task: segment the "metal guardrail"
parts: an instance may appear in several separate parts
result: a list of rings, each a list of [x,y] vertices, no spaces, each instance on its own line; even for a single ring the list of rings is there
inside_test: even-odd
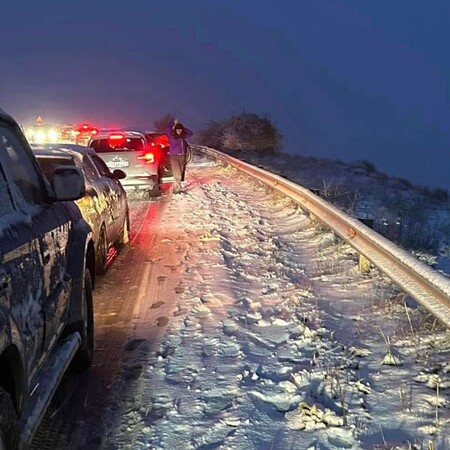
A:
[[[253,177],[289,197],[331,229],[345,241],[359,252],[389,277],[396,284],[417,301],[446,326],[450,329],[450,279],[430,267],[356,219],[352,217],[330,204],[307,189],[279,176],[213,149],[201,146],[194,146],[200,151],[214,158],[222,161]]]

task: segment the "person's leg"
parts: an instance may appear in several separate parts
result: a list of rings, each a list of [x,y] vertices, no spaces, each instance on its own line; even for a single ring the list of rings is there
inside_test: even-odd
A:
[[[179,155],[171,155],[171,161],[173,177],[174,177],[173,190],[173,194],[181,192],[182,188],[181,181],[183,165],[183,156]]]
[[[181,170],[181,182],[184,182],[185,180],[186,162],[186,155],[183,155],[182,160],[181,158],[182,163]]]

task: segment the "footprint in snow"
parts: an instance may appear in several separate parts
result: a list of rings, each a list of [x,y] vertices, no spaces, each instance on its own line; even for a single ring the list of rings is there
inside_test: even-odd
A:
[[[151,309],[156,309],[160,307],[166,303],[163,301],[159,301],[157,302],[153,304],[152,303]]]
[[[178,294],[185,292],[185,288],[182,286],[180,285],[175,288],[175,292]]]
[[[160,327],[167,325],[169,321],[168,317],[162,316],[157,318],[157,326]]]
[[[139,347],[142,343],[146,341],[145,339],[134,339],[130,341],[125,345],[125,351],[133,351]]]

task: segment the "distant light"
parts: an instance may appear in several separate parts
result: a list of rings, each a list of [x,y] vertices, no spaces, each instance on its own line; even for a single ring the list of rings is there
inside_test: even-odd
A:
[[[49,129],[51,130],[48,130],[48,137],[49,141],[53,142],[57,142],[58,140],[58,134],[57,130],[53,129]]]
[[[37,131],[35,135],[35,139],[36,143],[44,143],[46,139],[45,132],[41,131]]]

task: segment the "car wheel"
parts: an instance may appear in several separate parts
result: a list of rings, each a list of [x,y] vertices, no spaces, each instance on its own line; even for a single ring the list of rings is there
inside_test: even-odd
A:
[[[160,188],[158,184],[155,184],[152,189],[148,190],[147,193],[148,198],[155,198],[159,196],[160,194]]]
[[[16,414],[13,403],[9,394],[4,389],[0,388],[0,450],[13,450],[18,449],[19,441],[18,431],[16,423],[17,421]]]
[[[104,227],[102,227],[100,232],[99,241],[97,246],[96,259],[96,270],[97,274],[102,275],[107,272],[107,258],[108,246],[106,232]]]
[[[154,177],[154,183],[152,187],[152,188],[147,191],[147,194],[149,198],[154,198],[159,196],[161,192],[161,188],[160,181],[157,175]]]
[[[92,283],[91,275],[89,269],[85,269],[83,292],[82,293],[82,318],[70,328],[72,332],[77,331],[80,333],[82,341],[81,345],[76,354],[71,364],[71,370],[74,372],[81,372],[86,370],[91,366],[94,350],[94,323],[93,306]]]
[[[164,168],[162,164],[159,164],[158,168],[157,183],[160,184],[161,184],[164,173]]]
[[[129,243],[130,225],[130,221],[128,211],[127,213],[124,222],[122,230],[119,237],[117,241],[117,244],[119,247],[125,245]]]

